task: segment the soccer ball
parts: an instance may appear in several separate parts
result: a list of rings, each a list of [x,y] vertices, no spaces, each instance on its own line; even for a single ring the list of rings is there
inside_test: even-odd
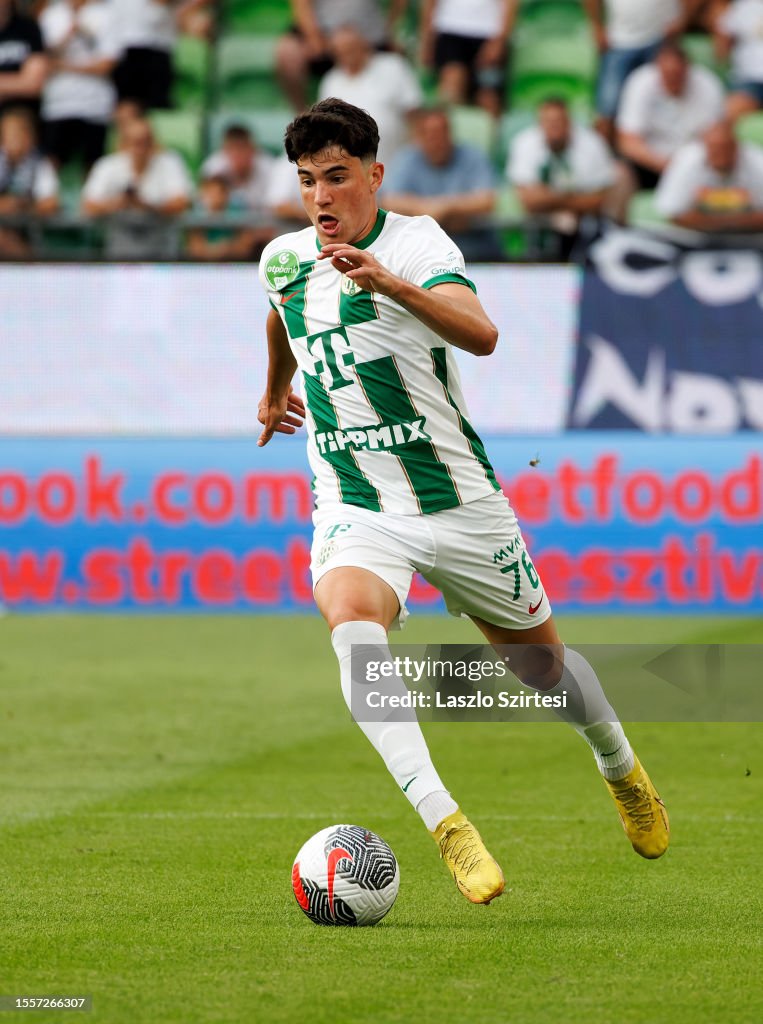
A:
[[[310,838],[300,849],[292,867],[292,887],[299,906],[314,923],[326,925],[361,926],[374,925],[389,912],[397,896],[400,878],[399,868],[393,851],[378,835],[358,826],[340,824],[323,829]]]

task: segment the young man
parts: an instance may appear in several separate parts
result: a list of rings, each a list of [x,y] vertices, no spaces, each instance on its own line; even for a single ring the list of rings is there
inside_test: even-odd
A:
[[[340,668],[343,695],[351,707],[352,645],[371,645],[388,660],[387,632],[406,618],[405,600],[415,570],[441,590],[450,611],[470,616],[491,644],[537,644],[511,668],[537,688],[567,693],[566,717],[589,742],[635,849],[645,857],[659,857],[668,846],[668,821],[661,801],[632,751],[591,667],[574,651],[562,649],[547,598],[526,551],[513,511],[498,485],[480,440],[467,420],[451,345],[481,356],[493,352],[498,331],[485,314],[466,275],[461,253],[431,218],[386,214],[375,201],[385,168],[376,161],[378,130],[369,114],[341,100],[326,99],[295,119],[286,131],[286,154],[297,166],[305,208],[313,226],[275,239],[263,253],[259,273],[272,307],[267,320],[269,372],[258,416],[264,427],[258,444],[268,444],[275,432],[294,433],[306,414],[317,501],[312,566],[315,600],[328,625]],[[503,891],[504,879],[500,868],[435,771],[418,722],[358,722],[432,835],[461,892],[473,903],[487,903]],[[509,542],[521,553],[522,572],[502,574],[492,555]],[[303,376],[305,403],[292,391],[291,382],[297,368]]]

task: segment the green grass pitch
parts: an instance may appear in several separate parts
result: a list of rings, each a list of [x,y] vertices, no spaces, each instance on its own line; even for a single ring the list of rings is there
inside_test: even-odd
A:
[[[663,860],[649,864],[632,853],[586,747],[568,728],[551,724],[429,724],[426,735],[441,773],[504,867],[508,893],[488,908],[467,905],[439,862],[435,846],[344,709],[329,639],[317,618],[10,616],[0,621],[0,792],[2,880],[0,939],[0,994],[91,994],[95,1010],[86,1020],[132,1024],[219,1022],[470,1022],[638,1024],[758,1024],[763,1018],[761,891],[763,887],[763,762],[761,725],[635,724],[628,732],[668,803],[673,825],[673,847]],[[361,824],[383,834],[399,857],[402,880],[398,901],[385,922],[373,929],[318,929],[300,913],[290,889],[290,868],[297,849],[316,829],[340,821]],[[566,640],[574,641],[759,642],[763,626],[737,618],[561,618]],[[413,616],[404,642],[468,641],[477,633],[452,619]],[[37,1022],[70,1020],[60,1013],[34,1013]]]

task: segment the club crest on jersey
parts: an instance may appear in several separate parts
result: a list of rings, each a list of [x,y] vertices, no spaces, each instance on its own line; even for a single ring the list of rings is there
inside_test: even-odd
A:
[[[299,257],[293,250],[282,250],[268,258],[265,270],[265,276],[270,286],[277,290],[282,289],[299,274]]]
[[[426,420],[422,417],[417,420],[375,424],[363,427],[341,429],[316,433],[315,440],[322,455],[348,449],[356,451],[367,450],[393,450],[420,441],[432,441],[431,437],[424,428]]]
[[[353,280],[342,274],[340,284],[341,292],[346,295],[352,297],[364,290]]]

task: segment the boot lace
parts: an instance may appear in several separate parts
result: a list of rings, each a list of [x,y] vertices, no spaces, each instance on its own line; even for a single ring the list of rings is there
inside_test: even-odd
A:
[[[650,831],[655,821],[655,812],[647,787],[641,783],[637,783],[617,795],[618,799],[628,813],[629,817],[634,821],[640,831]]]
[[[453,865],[468,875],[479,863],[482,857],[482,849],[481,844],[471,825],[458,824],[450,828],[445,832],[440,841],[440,858],[447,858]]]

